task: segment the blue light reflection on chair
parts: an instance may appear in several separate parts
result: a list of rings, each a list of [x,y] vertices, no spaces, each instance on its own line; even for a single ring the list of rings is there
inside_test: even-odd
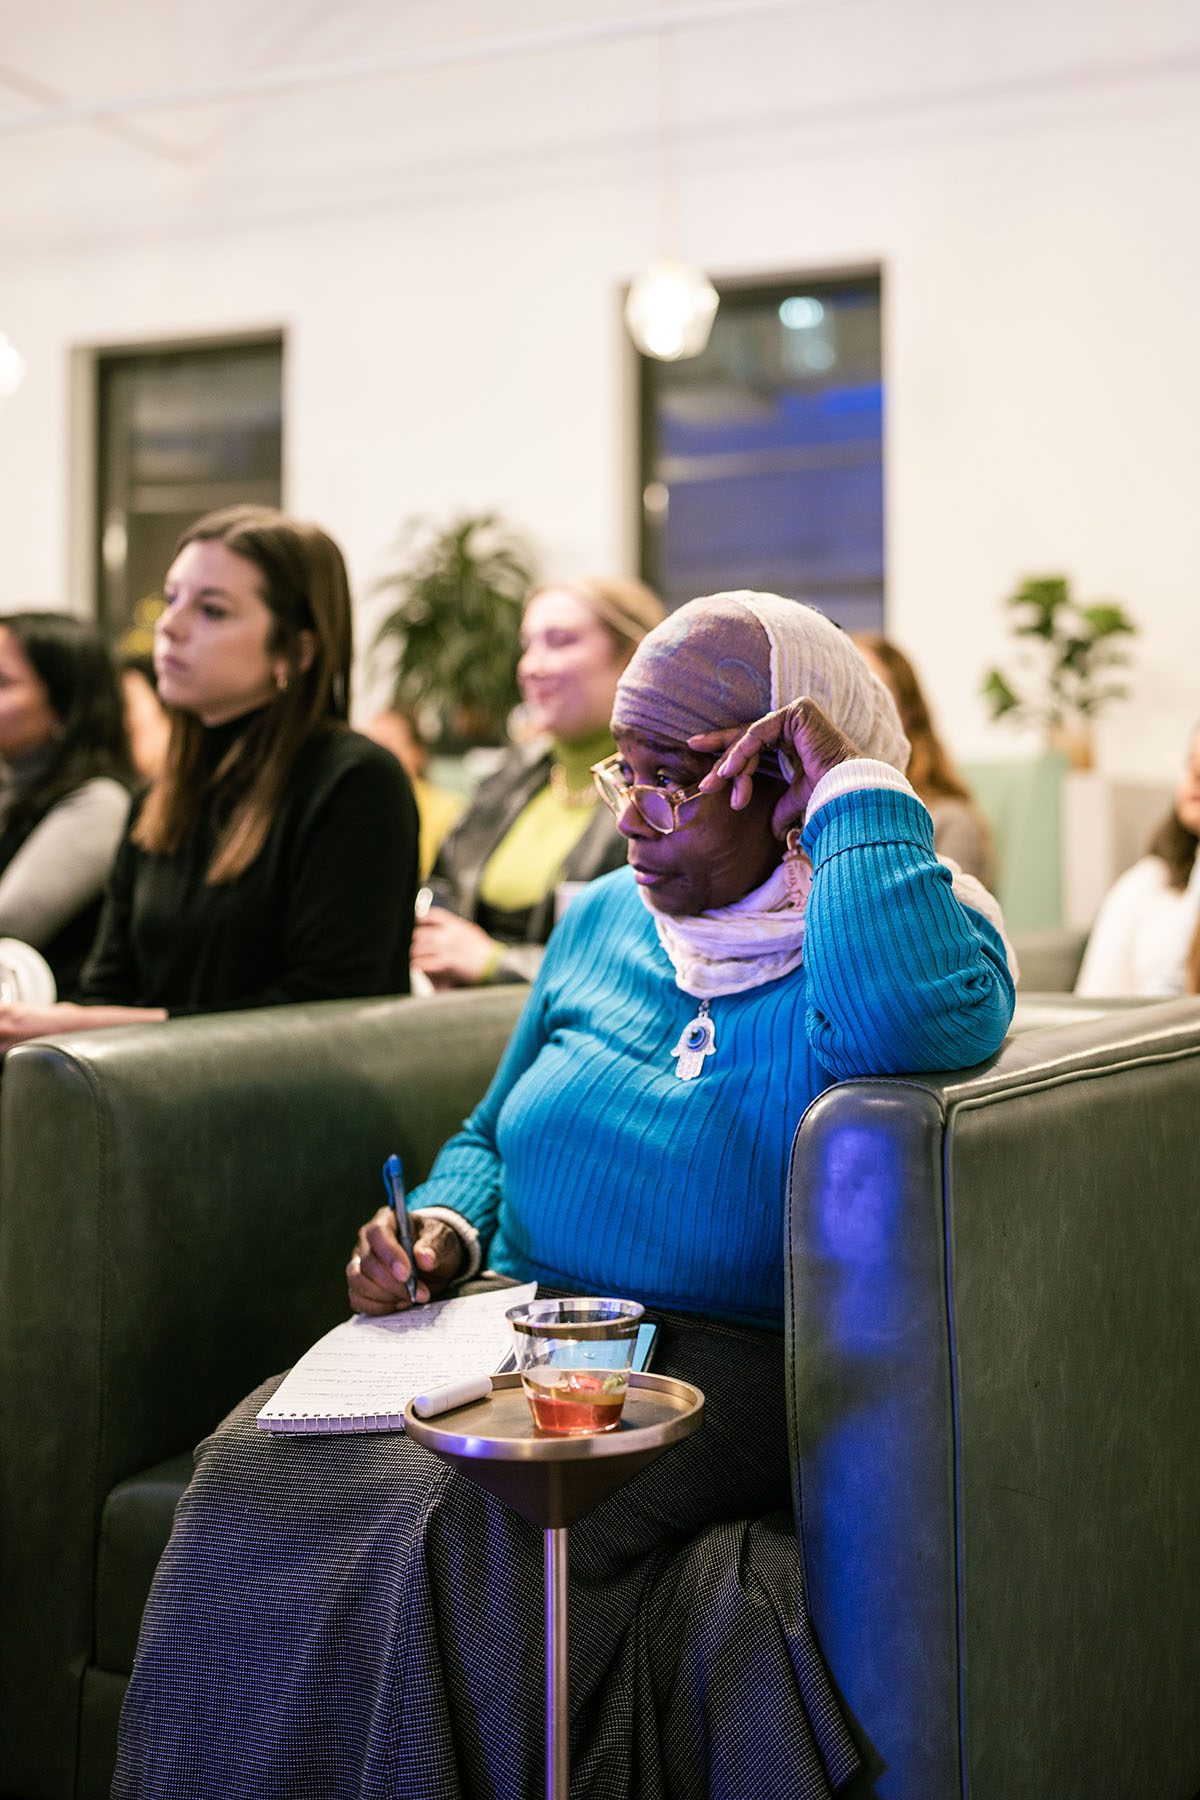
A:
[[[792,1397],[805,1577],[821,1644],[835,1681],[880,1666],[880,1619],[907,1615],[902,1653],[909,1665],[898,1693],[953,1691],[957,1680],[936,1651],[956,1636],[954,1582],[930,1579],[955,1531],[952,1359],[947,1315],[939,1108],[898,1104],[904,1085],[892,1090],[834,1089],[817,1102],[822,1117],[791,1187],[793,1242],[808,1242],[808,1257],[794,1258],[790,1321],[795,1347],[796,1382]],[[958,1765],[957,1708],[952,1699],[923,1717],[869,1684],[860,1697],[868,1717],[887,1720],[888,1770],[875,1792],[917,1792],[935,1771],[943,1782]],[[911,1580],[912,1605],[898,1604],[897,1588],[924,1566],[927,1579]],[[928,1741],[928,1716],[943,1721],[938,1744]],[[921,1675],[911,1665],[928,1643],[931,1661]],[[919,1222],[910,1216],[915,1192],[925,1215]],[[842,1685],[852,1717],[859,1695]],[[913,1182],[917,1164],[926,1178]]]

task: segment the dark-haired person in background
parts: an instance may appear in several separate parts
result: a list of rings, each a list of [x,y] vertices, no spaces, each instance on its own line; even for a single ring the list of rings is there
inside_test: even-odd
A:
[[[1158,828],[1145,854],[1120,876],[1104,898],[1092,930],[1074,991],[1087,996],[1140,996],[1155,999],[1200,991],[1200,728],[1193,733],[1170,813]]]
[[[32,944],[48,961],[60,994],[72,992],[98,927],[103,891],[128,816],[132,773],[116,674],[105,640],[93,626],[64,613],[31,611],[0,617],[0,755],[4,770],[0,796],[0,935]]]
[[[408,775],[417,806],[420,825],[420,872],[422,880],[430,873],[442,843],[463,812],[466,804],[464,798],[428,778],[430,752],[414,710],[394,704],[378,713],[362,727],[363,733],[396,756]]]
[[[170,737],[170,716],[159,697],[153,658],[149,655],[126,653],[121,657],[119,670],[130,755],[136,775],[146,782],[154,780],[162,770]]]
[[[408,954],[417,872],[417,816],[408,781],[396,758],[346,727],[352,643],[350,597],[342,554],[325,532],[269,509],[239,506],[206,516],[184,534],[165,580],[166,607],[156,629],[155,660],[161,697],[174,715],[164,768],[137,806],[116,860],[99,936],[81,980],[82,1005],[42,1007],[0,1003],[0,1048],[36,1035],[245,1007],[408,991]]]

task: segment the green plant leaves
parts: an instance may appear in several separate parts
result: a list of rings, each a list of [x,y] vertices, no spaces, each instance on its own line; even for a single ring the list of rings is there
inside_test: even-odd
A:
[[[1020,705],[1018,698],[1003,674],[994,668],[987,672],[981,691],[989,703],[993,718],[1000,718]]]
[[[1121,606],[1115,603],[1106,602],[1079,609],[1080,615],[1090,628],[1093,639],[1098,640],[1105,637],[1121,634],[1135,635],[1138,627]]]
[[[1133,636],[1140,628],[1121,605],[1108,601],[1082,606],[1071,597],[1069,580],[1061,575],[1027,579],[1003,604],[1017,615],[1013,628],[1015,638],[1031,641],[1019,676],[1010,677],[995,667],[986,673],[980,690],[993,718],[1057,726],[1074,719],[1094,718],[1107,704],[1126,695],[1127,685],[1111,679],[1112,670],[1128,665],[1130,659],[1124,644],[1112,641]]]
[[[439,740],[445,745],[503,741],[506,718],[517,701],[516,665],[520,652],[520,623],[524,604],[535,583],[535,562],[526,543],[494,513],[458,518],[444,528],[425,520],[410,521],[402,537],[400,565],[375,583],[374,591],[394,592],[398,601],[377,629],[374,645],[395,646],[394,703],[437,718]]]

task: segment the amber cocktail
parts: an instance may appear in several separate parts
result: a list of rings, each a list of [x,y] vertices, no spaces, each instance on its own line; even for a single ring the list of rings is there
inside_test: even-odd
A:
[[[615,1429],[619,1424],[628,1384],[628,1375],[643,1309],[639,1303],[607,1298],[538,1300],[507,1312],[515,1337],[517,1365],[537,1430],[548,1435],[565,1436],[589,1435]]]

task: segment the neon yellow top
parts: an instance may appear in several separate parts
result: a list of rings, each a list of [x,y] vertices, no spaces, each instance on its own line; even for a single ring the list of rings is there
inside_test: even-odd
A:
[[[597,794],[589,803],[571,805],[558,798],[549,783],[535,794],[490,856],[482,875],[479,898],[489,907],[513,912],[535,906],[555,887],[563,864],[593,819],[595,806],[602,804]],[[589,766],[614,752],[615,747],[607,729],[575,742],[554,744],[554,762],[562,768],[570,794],[583,793],[591,784]]]
[[[459,795],[416,776],[411,782],[419,819],[419,868],[422,881],[428,877],[442,842],[465,808],[465,800]]]

